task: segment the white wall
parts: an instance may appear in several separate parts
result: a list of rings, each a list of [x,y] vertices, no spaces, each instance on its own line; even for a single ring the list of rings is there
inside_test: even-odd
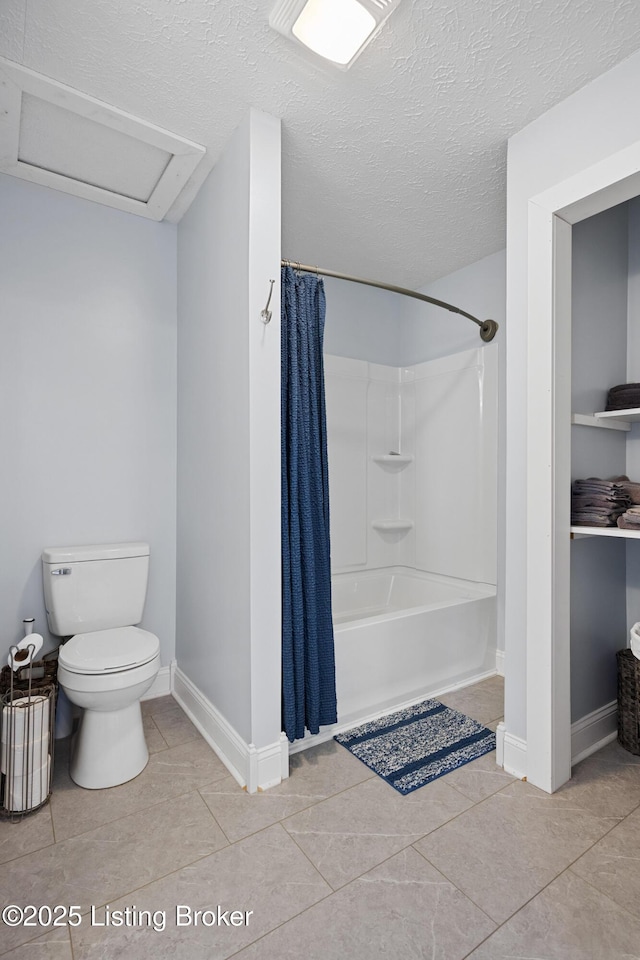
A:
[[[505,719],[507,734],[526,742],[526,644],[527,576],[526,561],[527,435],[526,430],[527,400],[528,337],[536,319],[528,316],[528,204],[530,199],[640,140],[640,117],[628,109],[629,91],[636,89],[640,80],[640,54],[636,54],[555,107],[510,139],[508,153],[507,222],[507,422],[506,427],[507,467],[506,500],[505,633],[506,651]]]
[[[477,326],[467,318],[427,303],[382,290],[331,278],[324,278],[327,302],[324,348],[326,353],[393,366],[404,366],[449,355],[481,345]],[[502,250],[420,288],[419,292],[458,306],[482,320],[494,318],[502,327],[494,342],[501,343],[505,319],[506,251]],[[371,279],[386,280],[382,275]]]
[[[280,122],[253,110],[235,134],[178,228],[178,514],[177,665],[246,743],[259,748],[280,739],[280,326],[279,322],[280,228]],[[259,317],[269,290],[268,278],[275,278],[272,324],[265,326]]]
[[[404,365],[442,357],[481,345],[477,326],[469,319],[430,304],[403,297],[401,359],[399,364]],[[506,251],[502,250],[420,288],[419,292],[454,305],[469,312],[480,320],[493,319],[501,326],[493,343],[502,343],[506,310],[505,294],[506,274]]]
[[[323,278],[326,296],[326,316],[324,338],[324,353],[381,364],[401,366],[401,352],[404,297],[387,291],[333,278]],[[373,278],[384,281],[385,277]]]
[[[173,659],[175,640],[176,308],[176,227],[165,223],[158,224],[0,174],[0,322],[2,333],[0,364],[3,415],[0,419],[0,446],[3,460],[0,500],[1,523],[0,616],[4,649],[20,637],[22,617],[36,616],[36,629],[46,635],[49,648],[58,643],[47,634],[42,591],[40,556],[44,546],[145,539],[151,546],[150,581],[142,626],[159,635],[163,664]]]
[[[626,381],[627,337],[628,223],[627,205],[623,204],[574,225],[572,240],[572,370],[571,377],[572,411],[586,414],[605,409],[608,388]],[[573,723],[616,699],[616,651],[626,645],[626,551],[624,542],[592,538],[575,539],[571,545],[571,718]],[[594,476],[610,478],[626,473],[626,433],[577,425],[571,427],[572,459],[572,480]]]

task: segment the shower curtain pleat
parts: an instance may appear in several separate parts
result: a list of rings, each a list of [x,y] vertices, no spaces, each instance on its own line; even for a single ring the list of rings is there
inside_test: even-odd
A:
[[[283,729],[290,741],[304,737],[305,728],[316,734],[320,726],[336,722],[335,666],[331,595],[328,471],[323,359],[325,300],[323,282],[315,275],[296,275],[291,267],[282,268],[282,346],[281,410],[282,454],[282,703]]]

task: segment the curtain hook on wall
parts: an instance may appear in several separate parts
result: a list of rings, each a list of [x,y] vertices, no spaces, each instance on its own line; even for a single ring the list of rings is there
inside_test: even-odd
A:
[[[268,309],[270,303],[273,291],[275,280],[271,279],[270,281],[270,288],[268,296],[267,302],[264,309],[262,310],[260,315],[262,320],[265,325],[271,321],[272,315],[272,311]]]

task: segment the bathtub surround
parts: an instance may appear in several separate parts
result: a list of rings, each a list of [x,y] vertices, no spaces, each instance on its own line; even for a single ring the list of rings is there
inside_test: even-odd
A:
[[[325,357],[331,510],[332,573],[374,569],[399,564],[432,573],[496,586],[497,344],[493,344],[411,366],[388,366],[329,355]]]
[[[332,578],[338,712],[338,730],[496,673],[496,534],[497,344],[493,344],[408,367],[387,366],[339,356],[325,356],[331,508]]]
[[[432,699],[337,735],[335,739],[401,794],[405,795],[486,754],[495,750],[495,734],[466,715]]]
[[[323,338],[325,318],[325,299],[323,283],[317,276],[298,274],[288,266],[281,269],[281,348],[282,616],[282,726],[290,741],[304,737],[305,729],[316,735],[320,727],[337,721],[333,627],[331,605],[331,577],[327,448],[323,361]]]

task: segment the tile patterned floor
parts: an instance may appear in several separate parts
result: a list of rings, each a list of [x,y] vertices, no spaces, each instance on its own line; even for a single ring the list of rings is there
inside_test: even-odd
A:
[[[343,748],[331,742],[293,756],[289,781],[253,797],[242,791],[170,696],[142,704],[151,759],[145,771],[131,783],[99,792],[76,788],[67,774],[68,743],[59,742],[51,805],[19,824],[0,823],[0,904],[79,904],[83,922],[73,928],[0,927],[1,960],[143,960],[170,957],[179,960],[345,960],[504,960],[521,957],[550,960],[640,960],[640,760],[612,744],[576,767],[572,780],[552,797],[503,773],[491,753],[403,798]],[[502,713],[502,681],[494,678],[441,699],[494,729]],[[130,921],[134,909],[146,922],[115,926],[118,916]],[[221,924],[209,925],[218,904],[224,912]]]

